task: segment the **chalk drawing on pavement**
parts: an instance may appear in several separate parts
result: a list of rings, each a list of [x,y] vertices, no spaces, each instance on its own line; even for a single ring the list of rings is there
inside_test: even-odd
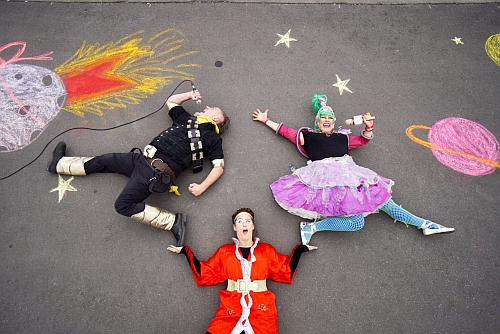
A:
[[[58,191],[58,203],[60,203],[64,196],[67,190],[68,191],[77,191],[77,189],[70,184],[74,179],[74,176],[66,180],[60,175],[58,175],[58,187],[51,190],[50,192],[53,192]]]
[[[461,41],[461,38],[455,37],[452,39],[450,39],[456,43],[456,45],[460,44],[464,45],[464,42]]]
[[[105,109],[124,108],[130,104],[137,104],[143,99],[172,83],[174,79],[193,80],[193,75],[184,70],[190,67],[199,67],[198,64],[186,63],[170,66],[178,59],[195,54],[199,51],[180,52],[184,38],[180,31],[173,29],[168,29],[154,36],[143,43],[142,31],[127,36],[118,41],[108,43],[102,46],[98,43],[91,45],[84,42],[80,49],[67,61],[56,68],[55,72],[59,74],[65,84],[67,93],[67,104],[63,109],[80,116],[87,112],[102,116]]]
[[[276,44],[275,43],[275,47],[280,44],[284,44],[288,47],[286,48],[290,48],[290,42],[293,41],[298,41],[295,39],[290,37],[290,35],[291,29],[289,29],[285,35],[277,34],[280,38]]]
[[[339,76],[336,74],[337,83],[333,84],[334,87],[338,87],[340,95],[345,91],[352,93],[353,93],[347,86],[347,85],[350,80],[350,79],[345,80],[341,80]]]
[[[66,94],[63,82],[57,74],[50,70],[39,66],[24,64],[25,65],[15,64],[21,61],[34,60],[32,61],[52,60],[49,52],[39,56],[29,57],[22,57],[27,43],[18,41],[6,44],[0,48],[0,53],[13,50],[14,54],[10,59],[6,60],[0,57],[0,148],[4,151],[16,150],[25,146],[38,137],[50,121],[54,119],[64,104]]]
[[[490,36],[485,43],[485,50],[487,54],[496,64],[500,66],[500,34],[497,34]]]
[[[420,125],[412,125],[406,129],[406,135],[413,141],[430,149],[439,162],[454,170],[467,175],[476,176],[482,176],[495,172],[496,168],[500,168],[500,146],[499,142],[495,136],[483,126],[467,119],[454,117],[441,120],[437,122],[431,127]],[[413,134],[413,129],[420,129],[429,130],[428,137],[428,142],[418,138]]]
[[[0,151],[7,152],[21,149],[36,139],[47,126],[57,115],[61,109],[82,117],[88,112],[102,117],[106,109],[125,108],[129,105],[138,103],[176,80],[194,80],[194,76],[187,70],[201,65],[193,63],[182,63],[181,59],[196,54],[197,50],[181,51],[184,41],[183,33],[175,29],[167,29],[147,39],[142,31],[128,35],[117,41],[104,44],[88,44],[84,41],[82,45],[71,58],[52,71],[39,66],[15,64],[21,61],[32,60],[52,60],[50,52],[34,57],[21,57],[26,48],[26,42],[13,42],[0,47],[0,54],[6,50],[17,48],[17,52],[8,60],[0,59]]]

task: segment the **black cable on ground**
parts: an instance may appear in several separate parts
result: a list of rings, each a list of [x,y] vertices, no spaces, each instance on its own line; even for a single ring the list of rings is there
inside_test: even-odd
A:
[[[186,82],[190,82],[193,89],[194,89],[194,83],[190,80],[183,80],[176,86],[170,94],[165,100],[160,108],[155,111],[151,113],[141,117],[135,120],[131,121],[115,126],[107,128],[98,128],[80,127],[76,127],[68,129],[58,134],[49,141],[47,143],[42,150],[38,156],[33,159],[33,160],[12,173],[4,177],[1,177],[0,180],[4,180],[16,174],[22,170],[26,168],[32,164],[41,157],[41,156],[45,151],[50,144],[56,139],[62,135],[70,131],[77,130],[105,131],[113,130],[121,127],[135,123],[153,115],[162,110],[165,105],[167,100],[171,97],[180,86],[182,84]]]

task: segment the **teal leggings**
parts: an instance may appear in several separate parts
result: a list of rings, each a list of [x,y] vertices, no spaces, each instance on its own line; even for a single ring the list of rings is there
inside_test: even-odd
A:
[[[364,225],[364,218],[362,214],[357,214],[352,216],[342,217],[329,217],[315,223],[316,227],[316,231],[356,231],[361,229]],[[425,220],[416,216],[398,206],[391,198],[385,205],[379,208],[394,219],[401,222],[418,227],[421,227]]]

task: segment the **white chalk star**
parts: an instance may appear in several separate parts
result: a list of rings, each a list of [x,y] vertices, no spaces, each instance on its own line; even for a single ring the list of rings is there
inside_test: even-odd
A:
[[[74,178],[74,176],[67,180],[64,180],[61,175],[58,175],[58,187],[51,190],[50,192],[58,191],[59,195],[59,199],[58,202],[59,204],[62,199],[66,191],[77,191],[77,189],[71,185],[70,184],[71,182]]]
[[[351,79],[344,80],[342,81],[336,73],[336,75],[337,83],[333,84],[334,87],[338,87],[340,95],[342,95],[343,91],[345,90],[351,93],[353,93],[348,87],[347,89],[347,84],[350,80]]]
[[[276,46],[282,43],[283,43],[289,48],[290,48],[290,44],[289,42],[293,41],[297,41],[296,39],[290,38],[289,34],[290,36],[291,29],[289,29],[287,33],[284,35],[278,34],[276,35],[280,36],[280,40],[274,45]]]
[[[461,38],[455,37],[453,37],[455,38],[450,40],[454,41],[457,45],[460,44],[464,44],[461,40]]]

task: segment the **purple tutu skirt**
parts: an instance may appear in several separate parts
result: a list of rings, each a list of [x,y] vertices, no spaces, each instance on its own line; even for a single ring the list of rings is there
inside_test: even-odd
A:
[[[391,188],[394,182],[377,174],[373,171],[355,164],[351,156],[346,155],[339,158],[328,158],[314,162],[309,161],[307,166],[295,170],[293,174],[282,177],[270,185],[275,200],[282,208],[295,215],[308,219],[320,219],[335,216],[348,216],[356,214],[362,214],[366,215],[375,212],[391,198]]]

